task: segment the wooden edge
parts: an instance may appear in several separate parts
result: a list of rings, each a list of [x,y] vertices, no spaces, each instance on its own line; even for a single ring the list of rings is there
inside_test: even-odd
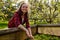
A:
[[[23,30],[16,28],[6,28],[8,29],[3,30],[5,29],[0,30],[0,36],[3,35],[4,35],[17,32],[22,31],[23,31]],[[33,25],[32,27],[31,25],[31,28],[35,28],[36,26],[37,25]]]
[[[16,28],[7,28],[9,29],[1,30],[0,31],[0,36],[3,35],[11,33],[14,33],[20,31],[20,30],[23,31],[23,30]],[[35,26],[37,31],[38,31],[38,27],[60,27],[60,24],[41,24],[37,25],[32,25],[31,28],[35,28]]]
[[[60,27],[60,24],[38,24],[37,27]]]

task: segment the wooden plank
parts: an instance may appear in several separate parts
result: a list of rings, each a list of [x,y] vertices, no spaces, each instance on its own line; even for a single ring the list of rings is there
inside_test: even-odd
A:
[[[60,36],[60,27],[38,27],[38,33],[48,34],[51,35]]]

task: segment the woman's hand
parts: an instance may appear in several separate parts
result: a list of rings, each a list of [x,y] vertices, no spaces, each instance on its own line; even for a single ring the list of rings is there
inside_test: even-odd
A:
[[[34,38],[31,31],[31,28],[28,28],[28,30],[30,37],[29,38],[34,40]]]
[[[29,33],[27,29],[26,33],[28,38],[33,39],[35,38],[30,34]]]
[[[26,30],[26,34],[29,39],[30,37],[28,30]]]
[[[34,38],[31,34],[30,37],[31,39],[35,39]]]

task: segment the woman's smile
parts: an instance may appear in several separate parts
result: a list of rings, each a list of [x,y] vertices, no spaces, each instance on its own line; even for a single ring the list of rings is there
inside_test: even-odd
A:
[[[21,8],[21,10],[24,14],[25,13],[28,11],[28,5],[27,4],[23,4]]]

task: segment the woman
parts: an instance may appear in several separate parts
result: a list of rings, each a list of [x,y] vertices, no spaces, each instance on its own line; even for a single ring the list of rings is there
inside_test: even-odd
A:
[[[17,12],[16,11],[14,15],[10,20],[8,24],[8,28],[12,28],[16,27],[21,29],[25,31],[28,37],[32,39],[34,38],[32,35],[30,26],[29,26],[28,13],[28,5],[26,3],[22,3],[18,11]],[[22,25],[25,23],[26,23],[26,28]]]

